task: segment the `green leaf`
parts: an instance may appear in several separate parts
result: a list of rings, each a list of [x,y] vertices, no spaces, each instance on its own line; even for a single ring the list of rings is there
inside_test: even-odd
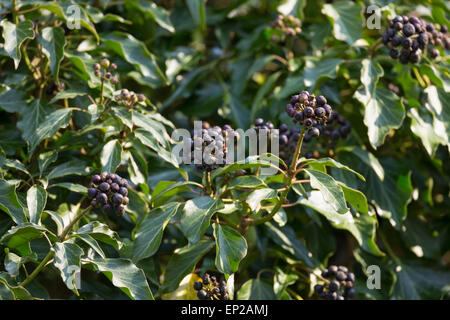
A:
[[[360,79],[365,89],[366,94],[372,96],[375,94],[376,87],[378,83],[380,78],[384,76],[384,71],[379,63],[372,59],[364,59],[361,64],[362,64],[361,74]]]
[[[199,241],[201,237],[206,231],[210,224],[210,220],[213,214],[224,207],[223,203],[220,199],[216,199],[206,196],[201,196],[187,201],[183,207],[182,216],[180,223],[180,227],[184,234],[188,239],[190,243],[195,243]]]
[[[129,153],[126,153],[129,161],[128,170],[130,176],[130,180],[137,185],[142,184],[146,184],[148,177],[148,164],[144,156],[139,152],[132,148]]]
[[[59,70],[60,64],[64,57],[64,48],[66,44],[65,37],[65,33],[63,29],[59,27],[47,27],[39,31],[38,42],[42,48],[42,52],[46,55],[50,62],[50,69],[56,81],[59,83]]]
[[[94,238],[87,234],[76,234],[72,236],[81,240],[85,243],[104,259],[106,259],[106,256],[102,249],[98,243]]]
[[[229,172],[240,170],[251,169],[249,168],[271,167],[276,168],[276,166],[269,161],[264,159],[264,157],[260,156],[250,156],[245,159],[235,162],[222,168],[217,169],[212,172],[211,178],[214,179],[220,176]]]
[[[402,102],[394,93],[387,89],[383,88],[376,88],[373,95],[362,89],[356,92],[354,96],[357,99],[365,106],[365,111],[364,122],[368,129],[369,141],[374,148],[381,146],[384,142],[386,135],[393,129],[398,129],[401,125],[405,116],[405,109]]]
[[[299,17],[301,19],[303,19],[304,13],[303,15],[303,10],[307,3],[307,1],[305,0],[283,0],[279,6],[277,7],[277,11],[283,14],[284,15],[291,15]]]
[[[319,168],[324,165],[329,167],[333,167],[349,171],[353,173],[358,176],[361,180],[365,181],[365,178],[359,173],[345,165],[344,165],[337,161],[331,158],[319,158],[321,159],[316,159],[308,160],[308,165],[312,168],[317,170],[321,169]],[[315,166],[318,165],[320,166]]]
[[[50,180],[67,176],[74,175],[82,176],[87,175],[90,173],[90,169],[87,167],[85,162],[80,160],[73,160],[66,162],[59,165],[53,168],[47,176],[48,180]]]
[[[450,288],[450,271],[434,266],[427,266],[417,261],[410,261],[406,260],[401,262],[401,264],[396,266],[395,271],[395,275],[397,279],[392,294],[392,298],[397,300],[420,300],[431,299],[436,300],[441,299],[444,294],[449,292]]]
[[[206,0],[187,0],[186,3],[190,12],[191,15],[196,25],[200,27],[202,31],[206,30],[206,7],[205,9]]]
[[[181,182],[164,181],[160,181],[154,188],[151,197],[151,202],[158,206],[174,196],[182,192],[190,191],[189,185],[200,187],[204,187],[194,182],[183,181]]]
[[[265,189],[260,189],[252,191],[247,197],[246,201],[252,211],[257,212],[261,209],[261,202],[264,200],[273,199],[277,198],[278,194],[277,190],[276,190],[269,188],[263,188]]]
[[[119,141],[116,139],[112,140],[105,144],[101,152],[100,157],[102,167],[102,171],[107,172],[114,173],[121,162],[122,147]]]
[[[78,235],[88,235],[97,240],[110,245],[117,249],[121,249],[122,243],[120,242],[118,234],[110,229],[108,226],[97,221],[93,221],[80,227],[76,233]]]
[[[313,260],[312,255],[303,243],[303,242],[296,237],[295,232],[291,227],[287,226],[282,227],[278,227],[268,221],[265,225],[267,230],[270,237],[275,243],[295,257],[297,259],[301,261],[311,268],[317,266],[317,261]]]
[[[50,101],[51,105],[52,104],[59,100],[68,99],[73,99],[80,96],[84,96],[86,95],[86,91],[79,89],[68,89],[57,93]]]
[[[158,144],[156,140],[155,141],[156,136],[146,130],[142,129],[137,129],[134,133],[137,140],[138,140],[143,144],[148,147],[152,150],[157,153],[157,155],[167,162],[173,165],[174,167],[179,168],[178,160],[175,155]]]
[[[374,240],[377,221],[376,216],[364,215],[362,214],[357,217],[354,217],[349,210],[344,214],[339,213],[330,205],[325,201],[321,191],[311,191],[308,198],[300,197],[298,201],[301,204],[310,207],[324,216],[331,223],[334,228],[348,230],[355,238],[363,249],[373,254],[382,256],[383,254],[378,248]]]
[[[244,188],[252,189],[260,187],[264,187],[267,185],[261,179],[255,176],[241,176],[233,178],[228,187],[229,189]]]
[[[347,213],[348,209],[345,202],[344,194],[342,189],[336,182],[332,177],[325,173],[316,170],[306,169],[304,170],[310,177],[311,182],[310,183],[312,188],[320,190],[323,195],[324,200],[335,210],[339,213]]]
[[[345,147],[340,149],[341,152],[349,152],[353,155],[359,158],[359,160],[371,168],[380,180],[383,180],[385,175],[383,167],[377,158],[371,153],[366,150],[359,147]]]
[[[39,154],[38,161],[39,170],[41,173],[42,174],[48,167],[50,165],[56,161],[58,157],[58,153],[56,152],[50,151],[48,152],[47,152]]]
[[[78,184],[67,182],[64,182],[60,183],[56,183],[51,185],[51,187],[61,187],[69,190],[73,192],[84,194],[87,194],[87,190],[89,190],[84,186]]]
[[[60,109],[55,111],[51,113],[46,117],[44,121],[39,124],[34,135],[30,137],[29,144],[30,142],[30,153],[33,153],[38,144],[42,141],[47,138],[53,137],[57,133],[60,128],[64,128],[68,126],[71,118],[72,113],[72,109],[66,108],[68,109]]]
[[[20,224],[27,221],[23,208],[18,200],[17,195],[15,190],[17,186],[17,181],[12,181],[0,180],[0,209],[6,212],[12,219],[16,224]]]
[[[144,272],[129,260],[128,259],[112,258],[108,258],[104,260],[86,260],[94,265],[111,281],[113,285],[119,288],[133,300],[155,300],[148,285]]]
[[[74,1],[68,0],[63,0],[56,2],[41,2],[39,5],[40,8],[48,10],[66,21],[66,23],[70,22],[74,28],[79,21],[80,25],[88,30],[94,35],[99,43],[100,39],[94,26],[89,19],[88,15],[85,9]]]
[[[136,228],[133,249],[133,261],[137,262],[141,260],[152,256],[156,253],[160,246],[164,230],[171,218],[177,213],[180,203],[172,202],[152,210],[144,219],[140,225]]]
[[[363,25],[362,14],[362,9],[359,4],[349,1],[340,1],[329,4],[324,4],[323,6],[322,13],[328,16],[331,20],[333,24],[333,33],[336,39],[347,42],[350,45],[354,45],[356,41],[362,38]]]
[[[308,249],[312,255],[312,259],[318,261],[322,265],[327,266],[327,259],[334,253],[336,249],[336,245],[334,237],[332,231],[329,226],[323,223],[320,225],[312,221],[305,227],[305,244]]]
[[[228,226],[222,226],[219,224],[213,224],[214,234],[216,245],[216,252],[215,265],[220,272],[226,274],[231,274],[238,271],[240,262],[247,254],[247,242],[238,231]]]
[[[132,122],[137,126],[142,128],[142,130],[146,131],[153,136],[151,140],[156,139],[157,142],[166,148],[171,140],[163,124],[158,121],[154,120],[150,115],[145,115],[139,112],[132,111]]]
[[[31,223],[40,224],[41,215],[45,207],[47,200],[47,193],[45,189],[37,185],[33,185],[27,192],[27,205],[30,221]]]
[[[29,20],[23,21],[16,25],[4,19],[0,23],[3,28],[2,36],[5,42],[4,49],[8,56],[14,59],[15,70],[19,65],[21,58],[21,53],[20,51],[22,43],[27,39],[34,39],[33,23]]]
[[[450,105],[450,101],[449,94],[443,89],[431,86],[424,90],[429,98],[426,104],[425,102],[425,106],[433,115],[433,126],[435,134],[440,137],[443,141],[445,140],[448,148],[450,151],[450,112],[448,106]]]
[[[433,125],[433,117],[429,113],[425,112],[420,112],[421,110],[411,108],[408,112],[408,115],[411,119],[411,130],[421,141],[423,146],[431,158],[434,156],[435,152],[439,145],[447,145],[447,140],[442,136],[437,135],[435,131],[435,127]]]
[[[24,140],[30,142],[36,134],[36,131],[40,124],[44,121],[46,117],[51,111],[51,106],[44,101],[39,99],[35,99],[30,105],[23,108],[23,116],[22,120],[17,123],[17,127],[22,131],[22,136]]]
[[[345,200],[349,203],[359,212],[365,214],[369,214],[368,211],[368,205],[367,200],[364,194],[360,191],[349,187],[343,183],[341,182],[337,182],[337,183],[342,189],[344,193]]]
[[[0,296],[2,300],[32,300],[33,298],[28,290],[21,286],[18,286],[10,283],[14,283],[14,281],[5,273],[1,273],[0,276]]]
[[[275,294],[271,285],[268,284],[259,279],[250,279],[242,285],[240,289],[237,294],[237,300],[275,300]]]
[[[23,91],[20,91],[13,88],[8,88],[0,94],[0,109],[2,109],[7,112],[12,113],[23,113],[24,110],[27,103],[26,102]]]
[[[36,255],[34,254],[21,257],[13,253],[8,251],[6,254],[4,263],[5,269],[11,276],[11,277],[15,277],[20,274],[19,273],[20,269],[22,265],[28,262],[30,262],[36,259]]]
[[[54,260],[53,264],[60,272],[61,278],[68,288],[77,292],[76,276],[80,276],[81,270],[80,263],[80,259],[83,254],[83,250],[75,244],[67,242],[60,243],[56,242],[53,247],[55,251]]]
[[[185,276],[193,271],[196,265],[208,251],[212,249],[215,243],[209,240],[202,240],[192,245],[176,249],[175,251],[169,260],[167,266],[162,289],[162,292],[171,292],[177,289],[178,285]]]
[[[170,13],[164,8],[159,6],[152,2],[148,2],[131,0],[127,0],[125,3],[126,5],[139,10],[145,14],[145,15],[153,20],[160,26],[168,31],[172,33],[176,31],[175,30],[170,19]]]
[[[306,61],[304,73],[304,83],[306,87],[317,87],[317,83],[322,79],[327,78],[335,79],[337,75],[337,71],[340,64],[345,60],[334,58],[326,58],[321,60],[315,59],[307,59]]]
[[[143,77],[140,80],[146,83],[152,87],[158,87],[166,83],[166,79],[164,74],[160,69],[153,54],[146,48],[145,44],[133,37],[132,35],[116,31],[102,35],[102,39],[103,43],[113,50],[128,62],[135,66],[139,70]]]
[[[46,230],[44,227],[35,224],[29,223],[22,223],[21,225],[15,226],[9,230],[4,234],[0,240],[1,243],[12,249],[17,250],[18,253],[23,256],[32,254],[30,246],[30,240],[40,238]]]
[[[296,274],[292,273],[287,273],[283,272],[280,268],[276,267],[276,272],[274,276],[274,284],[273,289],[277,299],[281,299],[280,298],[288,286],[293,284],[297,281],[299,277]]]

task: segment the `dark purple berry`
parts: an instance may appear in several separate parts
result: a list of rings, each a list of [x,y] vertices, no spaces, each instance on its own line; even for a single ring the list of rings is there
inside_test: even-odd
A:
[[[116,205],[122,204],[123,200],[123,196],[120,194],[115,194],[112,198],[112,202]]]
[[[303,123],[304,126],[309,128],[310,127],[314,124],[313,123],[312,119],[308,118],[304,120]]]
[[[318,96],[316,100],[318,106],[322,107],[327,103],[327,99],[323,96]]]
[[[104,193],[98,193],[96,197],[97,202],[101,204],[106,204],[108,200],[108,198],[106,194]]]
[[[410,23],[408,23],[403,26],[403,34],[408,37],[412,36],[416,31],[414,25]]]
[[[329,285],[329,289],[331,292],[335,292],[339,290],[340,286],[339,282],[335,280],[332,280]]]
[[[102,206],[102,210],[105,212],[109,212],[112,208],[113,207],[109,204],[106,204]]]
[[[94,175],[92,178],[92,183],[93,183],[97,185],[101,183],[101,179],[100,175]]]
[[[107,192],[110,188],[110,184],[106,182],[102,182],[99,186],[99,189],[104,192]]]
[[[313,116],[314,114],[314,109],[311,107],[306,107],[303,112],[304,116],[309,118]]]
[[[312,137],[318,137],[320,134],[320,132],[318,128],[311,128],[308,132],[308,134]]]
[[[324,108],[323,107],[319,107],[315,109],[315,114],[316,116],[321,118],[325,116],[326,114],[326,112]]]
[[[200,290],[199,292],[198,290],[197,297],[201,300],[206,300],[208,297],[208,295],[206,291],[202,290]]]
[[[93,188],[89,188],[88,191],[88,197],[92,199],[93,198],[97,195],[97,189]]]
[[[194,283],[194,289],[197,291],[201,290],[203,286],[202,282],[198,281]]]

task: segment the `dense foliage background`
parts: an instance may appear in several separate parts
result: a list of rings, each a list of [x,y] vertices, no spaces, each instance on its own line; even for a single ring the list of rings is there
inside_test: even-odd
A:
[[[432,23],[450,26],[448,2],[442,1],[172,0],[150,1],[1,1],[0,8],[2,35],[0,39],[0,298],[5,299],[53,298],[74,299],[197,299],[192,286],[205,271],[225,275],[230,296],[239,299],[318,299],[311,288],[320,280],[320,272],[330,264],[345,265],[356,274],[356,290],[358,299],[447,299],[450,288],[450,211],[449,186],[450,114],[448,52],[440,49],[441,57],[435,60],[423,57],[419,63],[404,65],[391,58],[381,40],[390,20],[399,14],[419,16]],[[174,128],[193,128],[193,120],[204,120],[214,125],[248,129],[259,116],[279,127],[282,123],[295,126],[283,110],[291,97],[303,90],[325,95],[335,110],[351,123],[352,133],[336,145],[331,155],[313,141],[306,147],[321,154],[320,159],[300,159],[307,170],[297,176],[309,183],[294,185],[287,197],[290,206],[281,207],[269,222],[244,224],[248,220],[260,221],[279,201],[284,175],[258,176],[261,161],[229,166],[212,172],[214,195],[204,193],[205,176],[193,166],[178,165],[170,152],[174,142],[169,136]],[[129,201],[124,217],[94,209],[83,216],[66,237],[60,235],[72,219],[90,205],[86,195],[92,174],[113,171],[130,180]],[[301,34],[286,36],[270,26],[278,14],[291,15],[301,20]],[[104,57],[117,65],[118,84],[104,83],[94,73],[93,65]],[[130,110],[114,100],[115,91],[123,88],[145,94],[148,99]],[[366,29],[367,6],[373,4],[381,8],[381,29]],[[380,266],[382,288],[370,290],[366,285],[369,265]],[[72,12],[80,12],[80,29],[73,29]],[[76,273],[81,269],[81,288],[72,290]],[[244,177],[235,173],[237,169],[246,169]],[[359,178],[350,168],[365,177]]]

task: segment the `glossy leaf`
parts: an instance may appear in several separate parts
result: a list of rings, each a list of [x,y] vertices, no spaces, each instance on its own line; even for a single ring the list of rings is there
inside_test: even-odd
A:
[[[238,231],[228,226],[222,226],[219,224],[213,224],[214,231],[214,235],[216,243],[216,256],[215,263],[218,270],[225,274],[231,274],[238,271],[240,261],[247,255],[247,242]]]

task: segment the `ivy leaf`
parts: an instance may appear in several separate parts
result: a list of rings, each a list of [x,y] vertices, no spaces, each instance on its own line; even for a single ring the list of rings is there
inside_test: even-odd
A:
[[[383,253],[379,249],[374,241],[375,237],[375,228],[377,221],[376,217],[362,214],[357,217],[354,217],[349,210],[344,214],[340,214],[330,205],[325,201],[321,191],[311,191],[308,198],[300,197],[298,201],[301,204],[310,207],[324,216],[335,228],[349,231],[355,238],[363,249],[373,254],[381,256]]]
[[[77,292],[76,276],[80,276],[81,269],[80,266],[80,259],[83,254],[83,250],[77,245],[72,243],[67,242],[59,243],[58,242],[54,244],[54,248],[55,252],[53,265],[60,271],[61,278],[68,288]]]
[[[284,15],[291,15],[299,17],[301,19],[303,19],[304,13],[303,15],[303,10],[307,3],[307,1],[305,0],[285,0],[281,2],[281,4],[277,7],[277,11],[283,14]]]
[[[106,259],[106,256],[102,249],[98,243],[94,238],[87,234],[75,234],[70,237],[74,237],[79,239],[85,243],[91,248],[99,255],[104,259]]]
[[[180,227],[184,234],[188,239],[191,244],[199,241],[201,237],[209,227],[211,218],[214,213],[224,208],[223,202],[219,199],[215,199],[207,196],[201,196],[187,201],[183,207],[182,216],[180,223]]]
[[[345,170],[354,173],[359,178],[365,182],[365,178],[359,173],[345,165],[344,165],[337,161],[331,158],[319,158],[321,159],[316,159],[308,160],[308,165],[314,169],[319,170],[320,166],[324,165],[329,167],[333,167]],[[320,165],[319,167],[315,165]]]
[[[324,200],[335,210],[339,213],[347,213],[348,209],[345,202],[344,194],[342,189],[336,182],[332,177],[325,173],[315,170],[309,169],[305,169],[305,171],[310,177],[311,182],[310,183],[312,188],[320,190],[323,195]]]
[[[66,109],[60,109],[55,111],[51,113],[46,117],[44,121],[39,124],[34,135],[30,137],[29,141],[30,145],[30,154],[32,154],[40,142],[47,138],[52,137],[57,133],[60,128],[64,128],[68,126],[71,118],[72,113],[72,109],[68,108]]]
[[[108,258],[104,260],[86,260],[92,264],[108,278],[114,286],[119,288],[133,300],[154,300],[153,295],[148,285],[144,272],[129,260],[128,259],[114,258]]]
[[[131,0],[127,0],[125,3],[126,5],[137,9],[144,13],[148,17],[154,20],[157,24],[171,33],[176,32],[170,20],[170,13],[164,8],[159,6],[152,2],[148,2]]]
[[[356,41],[362,38],[363,22],[361,14],[363,9],[360,5],[350,1],[340,1],[329,4],[324,4],[323,6],[322,13],[328,16],[331,20],[333,24],[333,33],[336,39],[347,42],[350,46],[354,45]]]
[[[71,191],[76,193],[87,194],[87,190],[89,189],[82,185],[68,182],[63,182],[61,183],[56,183],[51,185],[51,187],[59,187],[64,188]]]
[[[122,147],[119,141],[116,139],[112,140],[105,144],[101,152],[100,157],[101,162],[102,166],[102,171],[111,173],[115,172],[117,168],[121,163]]]
[[[261,202],[264,200],[273,199],[277,198],[278,194],[279,193],[275,190],[270,188],[263,188],[265,189],[260,189],[252,191],[247,197],[246,201],[252,211],[257,212],[261,209]]]
[[[433,115],[433,125],[434,131],[443,141],[445,140],[448,148],[450,151],[450,112],[448,106],[450,105],[450,101],[449,94],[443,89],[431,86],[424,90],[426,91],[428,98],[428,100],[425,106]]]
[[[367,200],[364,194],[360,191],[349,187],[343,183],[341,182],[337,182],[337,183],[342,189],[344,193],[345,200],[349,203],[359,212],[365,214],[369,214],[368,211],[368,205]]]
[[[208,251],[212,249],[215,243],[209,240],[201,240],[194,244],[177,249],[175,251],[169,260],[167,266],[162,289],[163,292],[171,292],[177,289],[180,282],[185,276],[193,271],[196,265]]]
[[[39,99],[35,99],[29,106],[25,106],[23,112],[23,116],[22,120],[17,123],[17,127],[22,131],[22,136],[25,141],[31,141],[36,133],[36,131],[40,124],[44,121],[46,117],[51,111],[51,106],[44,101]],[[57,154],[54,151],[53,154]]]
[[[392,294],[392,299],[420,300],[431,299],[435,300],[442,299],[442,296],[450,290],[450,272],[434,266],[432,267],[427,266],[417,261],[411,261],[405,260],[395,267],[395,275],[397,279]]]
[[[64,0],[56,2],[41,2],[39,5],[40,8],[48,10],[64,20],[73,28],[77,26],[76,24],[79,22],[81,26],[87,29],[94,35],[98,42],[100,41],[99,37],[94,25],[91,22],[85,9],[79,5],[75,2],[70,0]]]
[[[8,88],[0,94],[0,109],[2,109],[7,112],[11,113],[15,113],[16,112],[21,114],[25,108],[27,104],[24,96],[24,92],[12,88]]]
[[[59,70],[60,64],[64,57],[64,48],[66,44],[65,37],[65,33],[63,29],[59,27],[47,27],[42,29],[37,39],[42,48],[42,52],[46,55],[50,62],[50,69],[53,75],[57,82],[59,82]]]
[[[27,39],[34,39],[33,23],[29,20],[21,22],[16,25],[10,22],[5,19],[2,20],[0,24],[3,28],[2,36],[5,42],[4,49],[8,56],[14,59],[15,70],[19,65],[21,58],[21,54],[20,49],[23,42]]]
[[[44,227],[35,224],[29,223],[22,223],[21,225],[15,226],[9,230],[4,234],[0,240],[0,242],[10,248],[18,251],[22,256],[31,255],[32,253],[30,246],[30,240],[40,238],[46,230]]]
[[[340,64],[345,60],[334,58],[326,58],[321,60],[317,59],[307,59],[306,62],[304,72],[304,83],[306,87],[317,87],[317,83],[322,79],[327,78],[335,79],[337,75],[337,71]]]
[[[259,279],[250,279],[242,285],[240,289],[237,294],[237,300],[275,300],[275,294],[271,285],[268,284]]]
[[[247,254],[247,242],[238,231],[228,226],[222,226],[219,224],[213,224],[214,234],[216,245],[216,252],[215,265],[220,272],[226,274],[231,274],[238,271],[240,262]]]
[[[30,221],[31,223],[40,224],[41,215],[45,207],[47,200],[47,193],[45,189],[37,185],[33,185],[27,192],[27,205]]]
[[[85,162],[80,160],[73,160],[66,162],[52,168],[46,179],[50,180],[67,176],[74,175],[82,176],[87,175],[90,173],[90,169],[87,167]]]
[[[88,235],[97,240],[110,245],[117,249],[121,248],[122,244],[119,239],[119,237],[117,233],[111,230],[108,226],[97,221],[94,221],[86,224],[79,228],[76,234],[81,235]]]
[[[102,36],[102,41],[109,47],[128,62],[135,66],[141,73],[143,77],[139,79],[152,87],[158,87],[167,83],[164,73],[160,69],[157,63],[154,55],[149,52],[145,44],[133,37],[132,35],[116,31],[103,35]]]
[[[133,249],[133,261],[137,262],[141,260],[152,256],[156,253],[160,246],[164,230],[171,218],[177,213],[180,203],[172,202],[152,210],[144,219],[140,225],[136,228]]]
[[[266,186],[266,184],[259,178],[255,176],[240,176],[232,179],[232,180],[228,186],[229,189],[244,188],[252,189],[257,188],[262,186]]]
[[[433,119],[432,115],[426,112],[420,112],[421,110],[411,108],[408,112],[408,115],[411,119],[411,131],[421,140],[422,144],[429,155],[433,157],[437,148],[440,144],[447,145],[447,140],[442,136],[437,135],[435,131],[436,130],[433,124]]]
[[[28,262],[30,262],[36,259],[36,255],[34,254],[21,257],[17,255],[14,253],[8,251],[6,254],[4,263],[5,269],[12,277],[17,277],[15,276],[19,275],[19,271],[22,265]]]
[[[17,196],[15,189],[16,189],[17,185],[16,181],[0,180],[0,209],[7,213],[17,225],[27,221],[23,208],[19,202]]]
[[[282,227],[278,227],[268,221],[265,225],[269,234],[271,239],[278,245],[296,258],[304,263],[309,267],[313,268],[318,265],[317,261],[313,260],[312,255],[302,242],[302,241],[297,238],[294,231],[291,227],[287,226]]]
[[[364,122],[368,128],[368,136],[371,144],[375,149],[383,144],[386,136],[391,129],[398,129],[401,125],[405,116],[405,109],[403,104],[395,94],[389,90],[384,88],[377,88],[372,95],[363,89],[356,92],[354,96],[357,99],[365,106],[365,111]]]

